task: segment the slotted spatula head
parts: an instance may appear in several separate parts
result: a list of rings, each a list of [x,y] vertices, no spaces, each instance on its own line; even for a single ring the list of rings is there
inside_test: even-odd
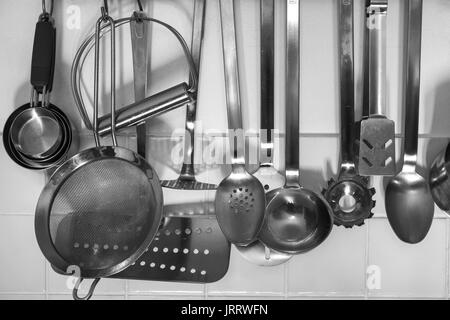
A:
[[[395,122],[384,117],[380,116],[381,117],[370,117],[361,120],[360,127],[359,154],[358,168],[360,175],[371,176],[390,176],[395,175],[396,171],[395,160]]]

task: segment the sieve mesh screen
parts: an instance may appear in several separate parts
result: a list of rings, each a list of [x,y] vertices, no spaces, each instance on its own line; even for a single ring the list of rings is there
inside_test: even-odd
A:
[[[142,245],[149,233],[156,213],[155,197],[152,186],[144,172],[134,165],[117,158],[91,162],[81,167],[65,180],[55,197],[50,212],[50,233],[56,249],[67,262],[85,269],[97,270],[112,267],[127,259]]]

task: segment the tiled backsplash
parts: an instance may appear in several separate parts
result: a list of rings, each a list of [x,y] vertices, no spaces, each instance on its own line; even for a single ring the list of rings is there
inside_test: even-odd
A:
[[[362,227],[350,229],[335,227],[327,240],[314,251],[294,257],[284,265],[268,268],[251,265],[233,247],[228,274],[220,281],[208,285],[102,279],[93,299],[220,299],[395,298],[450,298],[449,255],[450,218],[436,207],[434,222],[426,239],[418,245],[409,245],[398,240],[389,225],[384,208],[383,178],[372,180],[377,190],[375,216]],[[336,175],[339,158],[339,138],[337,56],[337,0],[301,0],[301,92],[300,155],[302,184],[319,192],[329,178]],[[45,260],[37,245],[34,234],[34,210],[37,199],[46,179],[45,174],[19,168],[10,160],[0,144],[0,299],[71,299],[71,292],[67,287],[67,278],[56,274]],[[448,121],[450,117],[450,2],[446,0],[426,0],[424,4],[419,159],[424,168],[428,167],[436,155],[447,143],[450,132]],[[28,80],[34,24],[40,11],[40,0],[2,0],[0,4],[0,37],[4,45],[0,53],[0,92],[3,102],[0,112],[0,128],[14,108],[28,100]],[[82,40],[92,29],[101,1],[63,0],[57,2],[54,13],[58,30],[58,55],[52,101],[66,111],[81,133],[81,148],[92,144],[92,138],[81,125],[70,91],[69,75],[72,59]],[[204,130],[226,129],[226,117],[218,4],[218,0],[207,0],[206,25],[200,84],[198,119]],[[257,130],[259,121],[259,0],[236,0],[244,124],[247,129]],[[403,88],[403,0],[389,0],[388,27],[388,49],[389,117],[397,122],[397,155],[401,155]],[[186,72],[179,47],[163,30],[153,27],[152,71],[150,77],[150,92],[155,92],[185,79]],[[176,177],[175,165],[164,160],[172,159],[167,142],[175,129],[183,128],[184,110],[177,110],[149,123],[149,160],[163,179]],[[192,0],[144,1],[150,15],[172,24],[190,41]],[[285,1],[276,0],[276,127],[284,133],[284,52],[284,21]],[[125,60],[119,81],[119,103],[124,104],[132,100],[132,72],[128,34],[126,29],[122,36],[124,47],[119,56]],[[363,0],[355,0],[357,98],[361,99]],[[182,193],[173,190],[165,192],[165,202],[206,201],[214,198],[214,191]],[[115,17],[130,15],[135,6],[135,1],[110,1],[111,14]],[[202,180],[218,183],[224,174],[223,167],[206,167],[199,172]],[[80,8],[80,28],[69,29],[68,19],[74,19],[75,8]],[[135,148],[135,138],[131,131],[120,139],[121,145]],[[7,8],[12,6],[27,17],[16,28],[17,18]],[[90,83],[92,61],[88,59],[84,82]],[[285,147],[279,146],[278,154],[283,154]]]

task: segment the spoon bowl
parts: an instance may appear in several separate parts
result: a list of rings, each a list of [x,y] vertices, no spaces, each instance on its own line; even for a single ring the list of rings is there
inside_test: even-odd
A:
[[[433,219],[434,203],[426,180],[420,175],[414,171],[410,172],[406,171],[402,171],[389,182],[386,189],[386,195],[385,202],[387,217],[395,233],[402,241],[413,244],[417,243],[423,240],[427,234],[431,226]]]
[[[264,189],[258,179],[257,179],[244,170],[234,171],[221,182],[217,189],[215,200],[215,208],[217,219],[222,231],[229,241],[236,245],[247,245],[255,241],[264,219],[265,205],[265,194]]]

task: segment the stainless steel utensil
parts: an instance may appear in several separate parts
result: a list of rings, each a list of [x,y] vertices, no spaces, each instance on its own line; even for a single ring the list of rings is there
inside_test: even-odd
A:
[[[376,175],[387,176],[394,175],[396,171],[395,166],[395,123],[384,116],[386,101],[386,23],[388,4],[388,0],[368,0],[366,3],[366,11],[367,15],[366,24],[368,39],[368,52],[366,56],[368,57],[368,66],[367,70],[369,74],[367,79],[369,83],[365,86],[369,90],[363,94],[367,95],[369,115],[361,120],[360,127],[360,140],[358,168],[360,174],[367,176]]]
[[[195,122],[196,118],[197,102],[193,101],[187,105],[184,144],[184,159],[180,175],[176,180],[162,180],[161,185],[166,188],[190,190],[212,190],[217,188],[217,185],[197,181],[195,177],[194,161],[195,141]],[[200,69],[201,53],[204,27],[205,7],[205,0],[195,0],[191,48],[191,52],[196,68],[197,74],[199,74]]]
[[[140,124],[152,116],[157,115],[156,111],[161,112],[165,110],[169,111],[182,106],[193,101],[197,86],[198,78],[194,61],[192,57],[189,49],[184,39],[176,29],[164,22],[153,18],[145,17],[142,20],[155,23],[163,27],[169,31],[176,37],[180,44],[189,65],[190,79],[189,86],[184,82],[142,100],[142,104],[138,102],[123,108],[118,111],[118,118],[116,130],[119,131],[124,128]],[[71,82],[72,92],[80,115],[86,128],[93,130],[93,126],[84,103],[81,91],[81,73],[87,56],[94,46],[94,41],[95,35],[93,34],[86,38],[76,53],[72,66],[71,73]],[[99,119],[99,134],[102,136],[110,133],[110,115],[106,115]],[[131,18],[123,18],[115,20],[115,27],[117,28],[131,22]],[[110,31],[107,25],[102,25],[100,32],[100,37],[102,37]],[[151,110],[154,108],[158,110]]]
[[[434,213],[434,203],[426,180],[416,171],[417,161],[418,134],[420,88],[420,68],[422,24],[422,0],[409,0],[407,21],[408,25],[407,34],[407,41],[405,107],[405,132],[403,166],[401,172],[391,179],[386,188],[385,205],[388,219],[395,233],[402,241],[413,244],[422,241],[427,234],[432,224]]]
[[[3,134],[2,136],[5,149],[10,158],[19,165],[27,169],[34,170],[43,170],[55,167],[63,162],[78,149],[78,136],[73,134],[75,131],[66,115],[58,108],[52,104],[49,104],[47,108],[52,110],[54,113],[60,120],[64,127],[64,135],[65,139],[61,142],[63,148],[50,157],[41,160],[31,159],[28,158],[19,152],[14,146],[8,134]],[[9,132],[12,120],[15,119],[15,115],[20,113],[24,110],[29,108],[29,102],[14,111],[5,123],[4,130],[3,132]]]
[[[101,15],[96,24],[95,49],[94,98],[94,135],[96,147],[84,150],[61,165],[51,177],[41,194],[36,209],[35,230],[38,243],[43,253],[55,269],[67,273],[77,266],[80,278],[98,278],[112,275],[125,269],[142,255],[156,234],[162,218],[163,196],[158,177],[152,167],[139,155],[128,149],[118,147],[115,132],[115,32],[114,21],[103,6]],[[111,121],[113,146],[101,146],[98,131],[100,49],[100,30],[102,23],[111,27]],[[74,298],[79,299],[76,286],[73,292]],[[93,281],[88,299],[92,293],[93,287],[99,281]]]
[[[186,83],[182,83],[177,85],[137,102],[131,104],[122,108],[116,112],[116,121],[115,128],[117,132],[126,128],[132,127],[144,121],[181,107],[195,100],[194,95],[189,89],[188,85]],[[109,113],[99,118],[99,134],[101,137],[111,134],[111,117]]]
[[[284,187],[272,191],[273,196],[266,208],[266,217],[258,238],[268,247],[276,251],[291,254],[303,253],[316,247],[324,241],[331,231],[333,224],[332,209],[322,196],[300,186],[299,181],[299,91],[300,84],[299,77],[300,58],[299,43],[299,0],[287,0],[287,49],[286,78],[286,165],[285,174],[286,182]]]
[[[259,146],[259,168],[253,175],[261,182],[267,193],[284,185],[284,176],[277,171],[274,167],[273,161],[274,153],[274,11],[274,0],[261,0],[261,21],[260,30],[261,46],[260,53],[261,59],[260,63],[261,75],[261,97],[260,101],[261,105],[260,124],[261,129],[259,137],[260,141]]]
[[[450,167],[450,142],[445,149],[438,155],[432,164],[430,170],[429,185],[433,199],[440,209],[448,213],[450,212],[450,181],[449,177]]]
[[[226,96],[228,119],[232,171],[230,175],[223,179],[216,192],[215,201],[215,209],[218,222],[226,238],[232,243],[239,245],[247,245],[255,241],[264,219],[265,198],[264,189],[259,180],[247,172],[245,165],[245,139],[243,130],[240,97],[235,21],[233,0],[220,0],[220,7],[222,34],[223,55],[224,61]]]
[[[166,218],[165,222],[158,232],[154,240],[140,258],[125,270],[111,277],[116,278],[135,280],[170,281],[197,283],[209,283],[217,281],[224,277],[229,267],[230,251],[230,244],[224,236],[217,222],[216,218],[212,216],[208,217],[197,218],[175,217]],[[170,206],[164,206],[164,213],[171,212],[179,209],[174,209]]]
[[[259,137],[260,141],[259,148],[259,169],[253,174],[262,184],[266,192],[266,202],[270,201],[267,197],[267,192],[282,187],[284,183],[284,176],[279,173],[274,167],[273,161],[274,143],[274,38],[274,0],[261,0],[260,5],[260,53],[261,59],[260,64],[261,68],[261,128]],[[258,240],[253,243],[245,247],[239,245],[237,248],[239,252],[244,258],[253,263],[260,266],[273,266],[281,264],[289,260],[292,256],[287,254],[279,253],[267,247]]]
[[[40,16],[36,26],[34,39],[30,82],[32,86],[30,103],[23,106],[13,112],[6,121],[3,132],[3,140],[6,151],[13,161],[25,168],[36,170],[46,169],[55,166],[64,161],[73,144],[72,126],[69,120],[60,109],[50,103],[49,98],[53,85],[53,78],[55,62],[56,32],[51,14],[45,10]]]
[[[147,87],[148,57],[148,24],[145,20],[146,16],[143,11],[135,11],[130,20],[130,28],[133,58],[134,89],[135,101],[137,102],[144,99],[146,96]],[[145,158],[146,156],[146,122],[138,124],[136,127],[137,139],[137,150],[138,154]]]
[[[339,46],[340,60],[340,87],[341,129],[341,162],[338,180],[330,179],[327,187],[322,193],[329,203],[333,210],[335,224],[350,227],[364,224],[364,220],[372,217],[373,213],[371,211],[375,204],[371,197],[376,193],[374,188],[368,189],[369,178],[360,176],[355,164],[355,124],[354,107],[355,103],[354,94],[354,74],[353,17],[353,0],[340,0],[339,3],[340,28],[339,33],[340,42]]]

